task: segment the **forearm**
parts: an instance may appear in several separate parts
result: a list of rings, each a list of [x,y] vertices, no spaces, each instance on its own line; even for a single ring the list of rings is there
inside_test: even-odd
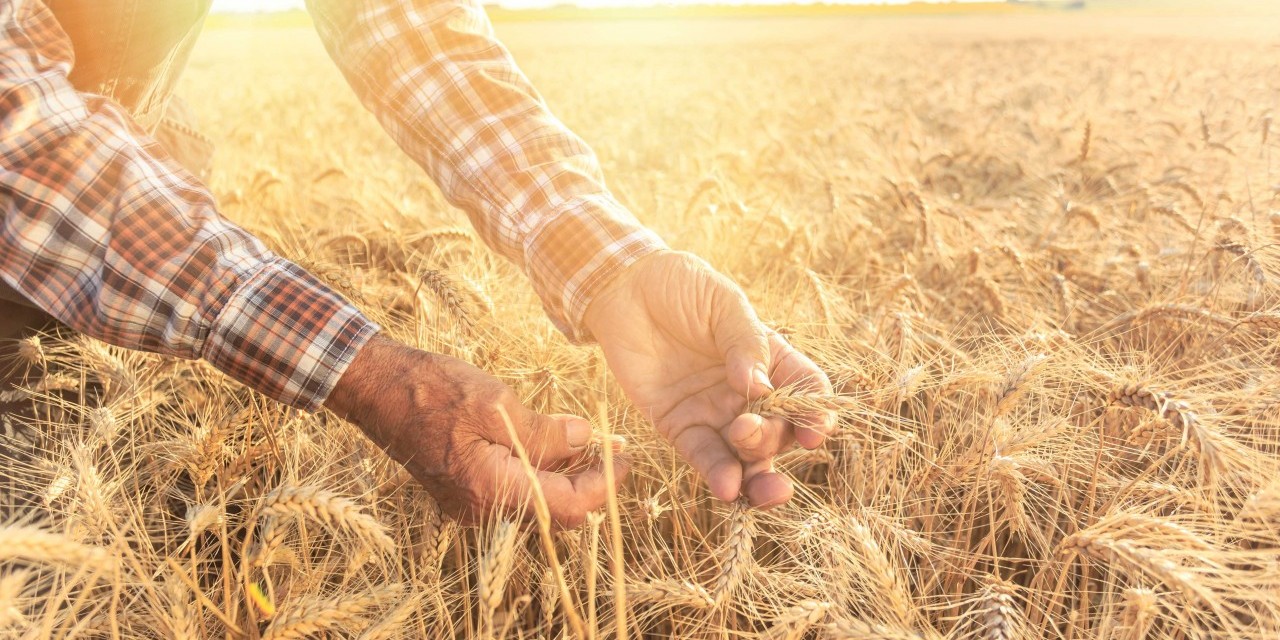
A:
[[[307,409],[317,408],[375,327],[340,297],[292,263],[274,255],[248,233],[219,216],[209,193],[105,99],[77,94],[66,78],[71,58],[70,44],[44,6],[24,4],[21,12],[11,2],[0,8],[0,165],[0,278],[35,304],[77,330],[118,345],[188,358],[205,358],[224,372],[282,402]]]
[[[590,148],[556,119],[505,48],[496,39],[483,9],[471,0],[307,0],[324,43],[358,95],[402,147],[430,174],[453,204],[466,211],[484,242],[525,269],[551,318],[571,337],[588,338],[581,319],[587,304],[602,284],[636,259],[663,246],[606,188],[598,160]]]

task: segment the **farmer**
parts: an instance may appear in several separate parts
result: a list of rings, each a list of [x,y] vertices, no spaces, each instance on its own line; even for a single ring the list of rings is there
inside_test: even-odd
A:
[[[212,0],[0,0],[0,339],[53,319],[91,336],[123,347],[207,361],[232,378],[286,405],[312,412],[324,407],[354,423],[428,489],[446,512],[463,518],[524,503],[531,490],[503,423],[503,411],[542,470],[537,477],[556,523],[572,527],[605,501],[607,482],[599,464],[571,475],[559,464],[583,451],[593,433],[590,423],[578,417],[539,415],[521,406],[510,388],[471,364],[396,343],[334,291],[221,216],[201,177],[207,169],[208,144],[182,123],[171,94]],[[781,504],[793,495],[790,481],[772,470],[771,458],[793,443],[817,448],[835,423],[829,415],[804,416],[791,422],[745,413],[747,401],[782,383],[828,391],[830,383],[812,362],[762,325],[740,288],[693,255],[670,250],[609,193],[594,153],[553,116],[499,41],[475,0],[308,0],[322,42],[362,101],[400,145],[468,216],[486,244],[524,269],[555,325],[577,343],[597,342],[626,394],[723,501],[743,495],[758,508]]]

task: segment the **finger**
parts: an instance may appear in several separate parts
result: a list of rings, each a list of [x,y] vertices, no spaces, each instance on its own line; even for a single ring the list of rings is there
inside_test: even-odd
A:
[[[791,479],[785,475],[774,471],[770,469],[753,474],[744,484],[744,491],[752,508],[769,509],[788,502],[794,496],[794,488]]]
[[[725,440],[731,445],[741,461],[748,463],[772,458],[791,442],[790,430],[784,420],[774,417],[765,418],[756,414],[743,414],[734,419],[723,431]]]
[[[672,442],[678,454],[687,461],[694,470],[701,474],[712,494],[721,501],[730,502],[738,498],[742,479],[742,465],[716,430],[704,425],[697,425],[688,427],[676,434]]]
[[[590,442],[593,430],[590,423],[579,417],[561,414],[553,415],[543,415],[529,410],[517,403],[510,402],[503,404],[495,405],[494,423],[489,430],[489,441],[511,448],[513,444],[511,440],[513,430],[520,440],[532,464],[539,469],[556,469],[567,459],[582,453]],[[511,423],[512,430],[507,429],[507,423]]]
[[[530,412],[526,429],[521,438],[532,463],[540,469],[555,469],[566,460],[581,454],[585,451],[591,440],[593,433],[592,425],[584,419],[575,416],[562,414],[544,415]]]
[[[829,379],[813,361],[790,345],[782,336],[775,333],[770,336],[770,345],[773,352],[774,367],[770,375],[775,384],[791,386],[801,392],[829,395],[833,393]],[[820,446],[827,435],[835,431],[837,424],[837,414],[829,411],[815,411],[787,416],[795,431],[796,440],[803,446],[810,449]]]
[[[551,471],[537,470],[534,476],[543,496],[551,522],[556,528],[571,529],[580,526],[588,513],[605,505],[610,490],[616,491],[618,485],[629,471],[629,460],[624,456],[616,453],[613,457],[614,485],[610,487],[607,477],[599,463],[574,474],[564,474]],[[496,461],[499,467],[496,471],[495,478],[501,488],[499,493],[500,503],[511,508],[526,508],[534,498],[530,477],[519,458],[509,455]],[[525,509],[526,518],[536,517],[536,509]]]
[[[759,320],[742,291],[730,282],[717,289],[713,303],[717,311],[714,316],[713,337],[717,347],[723,355],[726,365],[726,373],[730,388],[740,395],[749,399],[760,397],[773,390],[769,375],[771,356],[767,330]]]
[[[826,438],[826,434],[810,428],[799,427],[795,429],[795,437],[797,442],[806,449],[812,450],[822,446]]]

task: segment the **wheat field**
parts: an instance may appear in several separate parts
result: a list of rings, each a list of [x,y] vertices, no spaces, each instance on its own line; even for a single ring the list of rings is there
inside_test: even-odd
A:
[[[500,33],[558,115],[597,149],[615,193],[675,247],[698,253],[744,286],[763,318],[813,357],[836,383],[831,398],[777,393],[755,408],[774,415],[814,406],[839,410],[841,430],[822,450],[786,452],[778,463],[798,484],[794,501],[766,513],[717,502],[622,395],[597,350],[571,345],[551,327],[519,271],[487,252],[427,179],[362,110],[307,28],[211,28],[181,85],[218,149],[211,186],[225,213],[344,292],[397,337],[421,348],[465,358],[509,383],[534,410],[581,414],[625,437],[633,468],[613,508],[573,531],[554,532],[501,518],[471,529],[443,519],[426,493],[354,428],[329,415],[286,411],[202,365],[128,352],[67,333],[2,346],[21,383],[0,391],[5,417],[0,445],[0,637],[161,638],[606,638],[1276,639],[1280,633],[1280,179],[1271,159],[1280,142],[1276,20],[1005,17],[499,24]]]

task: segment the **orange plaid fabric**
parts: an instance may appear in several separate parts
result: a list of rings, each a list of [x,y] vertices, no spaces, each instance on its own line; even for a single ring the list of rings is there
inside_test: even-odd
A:
[[[107,98],[78,92],[67,79],[73,63],[72,45],[51,12],[37,0],[0,0],[0,279],[35,304],[79,331],[125,347],[207,360],[232,377],[288,405],[317,410],[364,342],[379,329],[336,293],[219,215],[209,192]],[[576,340],[590,339],[580,324],[587,303],[612,274],[663,244],[608,194],[592,151],[552,116],[494,35],[482,9],[466,0],[412,1],[311,0],[310,4],[323,40],[358,94],[405,150],[423,166],[455,204],[467,212],[485,242],[526,269],[555,324]]]
[[[325,46],[361,99],[404,150],[432,176],[453,204],[466,212],[482,238],[493,249],[524,268],[552,321],[573,340],[590,340],[581,320],[589,301],[613,273],[665,245],[643,225],[607,191],[596,156],[588,146],[555,118],[495,35],[484,10],[473,0],[306,0]]]

